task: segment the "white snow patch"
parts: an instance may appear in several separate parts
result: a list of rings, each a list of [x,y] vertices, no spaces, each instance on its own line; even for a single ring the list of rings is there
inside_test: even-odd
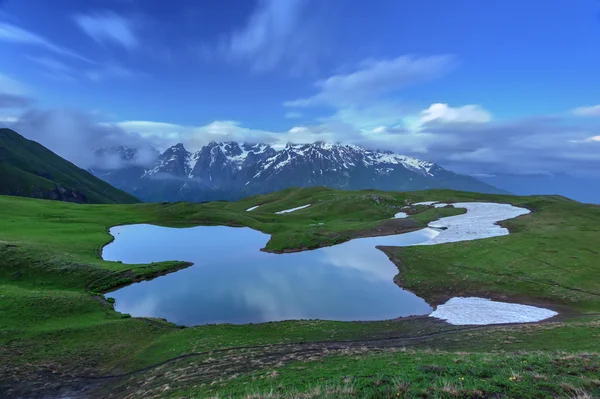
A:
[[[411,204],[417,206],[419,205],[428,206],[435,204],[438,201],[424,201],[426,202],[422,202]]]
[[[434,208],[442,208],[448,206],[448,204],[446,203],[436,203],[435,205],[434,203]]]
[[[252,211],[258,208],[260,205],[255,206],[251,207],[246,210],[248,212]]]
[[[277,214],[281,214],[293,212],[297,210],[303,209],[308,207],[312,204],[308,204],[298,207],[289,209],[276,212],[274,213]]]
[[[438,306],[436,310],[428,316],[441,319],[453,325],[482,325],[512,323],[518,323],[537,322],[557,315],[558,313],[548,309],[525,305],[493,301],[488,299],[473,297],[455,297],[443,304]]]
[[[467,209],[467,214],[446,217],[429,224],[430,228],[444,229],[434,238],[424,243],[417,245],[430,245],[453,242],[464,241],[507,235],[509,234],[509,230],[496,224],[497,222],[514,218],[531,212],[527,209],[517,207],[507,204],[488,203],[478,202],[473,202],[469,203],[458,203],[452,204],[454,207]]]
[[[189,178],[192,178],[193,176],[192,172],[197,162],[201,152],[197,152],[193,154],[189,154],[186,158],[187,173]]]
[[[405,212],[399,212],[394,215],[394,218],[404,218],[408,217],[408,214]]]

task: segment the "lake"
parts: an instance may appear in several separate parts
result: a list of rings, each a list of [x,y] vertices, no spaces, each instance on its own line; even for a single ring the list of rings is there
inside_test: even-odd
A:
[[[384,320],[413,315],[427,315],[433,310],[424,300],[396,285],[392,280],[399,271],[383,252],[376,249],[377,245],[405,246],[426,242],[437,235],[438,231],[428,228],[400,235],[356,239],[334,246],[296,253],[276,254],[260,252],[271,236],[251,229],[220,226],[201,226],[189,228],[169,228],[144,224],[112,227],[109,231],[116,239],[104,248],[102,255],[105,260],[134,264],[174,260],[194,262],[193,266],[152,280],[133,284],[107,294],[116,300],[115,307],[117,311],[137,316],[164,318],[176,324],[189,326],[218,323],[254,323],[298,319],[320,319],[346,321],[359,320]]]

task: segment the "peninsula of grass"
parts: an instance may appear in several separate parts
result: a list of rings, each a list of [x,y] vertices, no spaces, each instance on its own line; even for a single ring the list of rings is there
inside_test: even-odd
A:
[[[320,188],[286,190],[233,202],[111,205],[86,205],[13,197],[0,198],[0,397],[31,396],[42,393],[58,396],[129,397],[347,397],[503,397],[600,396],[598,348],[600,343],[600,208],[555,196],[518,197],[437,190],[406,193],[367,191],[346,192]],[[247,226],[272,235],[264,250],[282,252],[333,245],[355,237],[411,231],[437,218],[464,212],[456,208],[410,207],[408,219],[392,219],[394,214],[410,203],[435,200],[443,202],[483,201],[508,203],[530,209],[532,213],[503,223],[512,235],[482,240],[430,246],[381,248],[399,268],[398,283],[435,305],[452,296],[471,295],[546,306],[558,310],[561,315],[544,323],[496,326],[454,326],[426,317],[376,322],[291,321],[244,325],[214,325],[183,328],[159,319],[135,318],[116,312],[101,294],[113,288],[189,266],[185,259],[142,265],[129,265],[101,260],[101,248],[113,239],[107,230],[114,225],[148,223],[177,227],[201,225]],[[279,216],[274,212],[309,204],[305,209]]]

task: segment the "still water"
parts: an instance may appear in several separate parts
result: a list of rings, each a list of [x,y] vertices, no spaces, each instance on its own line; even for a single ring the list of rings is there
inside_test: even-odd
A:
[[[169,228],[144,224],[112,227],[110,232],[116,239],[103,249],[103,259],[130,264],[177,260],[194,262],[193,266],[155,279],[130,285],[105,295],[116,299],[116,311],[138,316],[165,318],[174,323],[187,326],[218,323],[252,323],[295,319],[358,320],[385,320],[403,316],[428,314],[433,310],[424,300],[394,284],[393,279],[399,270],[376,245],[405,246],[425,242],[439,233],[431,228],[400,235],[357,239],[336,246],[289,254],[272,254],[259,251],[269,240],[269,235],[251,229],[220,226],[202,226],[190,228]]]

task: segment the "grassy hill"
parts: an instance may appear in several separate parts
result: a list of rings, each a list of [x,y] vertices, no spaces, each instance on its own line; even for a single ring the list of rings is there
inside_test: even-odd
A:
[[[372,397],[489,398],[600,397],[600,254],[600,208],[555,196],[518,197],[439,190],[404,193],[372,191],[340,191],[318,188],[292,189],[233,202],[114,205],[78,205],[62,202],[0,196],[0,386],[0,396],[44,394],[50,396],[129,397],[357,398]],[[454,326],[426,317],[374,322],[291,321],[243,325],[213,325],[183,328],[159,319],[135,318],[114,311],[112,305],[100,295],[110,289],[188,266],[180,261],[135,265],[103,261],[99,250],[112,239],[106,229],[117,224],[148,223],[173,226],[208,225],[245,225],[272,235],[265,249],[276,252],[329,245],[386,228],[391,216],[408,201],[499,201],[529,208],[533,213],[502,223],[511,230],[511,235],[470,242],[383,249],[400,269],[400,283],[435,305],[442,297],[477,295],[546,306],[560,311],[560,317],[539,323],[489,326]],[[458,212],[451,208],[416,207],[405,228],[417,228],[439,217]],[[284,216],[272,213],[310,203],[314,205]],[[244,210],[260,204],[252,213]]]
[[[38,143],[26,139],[11,129],[0,128],[0,194],[58,200],[82,203],[137,203],[138,199],[114,187],[62,158]]]

